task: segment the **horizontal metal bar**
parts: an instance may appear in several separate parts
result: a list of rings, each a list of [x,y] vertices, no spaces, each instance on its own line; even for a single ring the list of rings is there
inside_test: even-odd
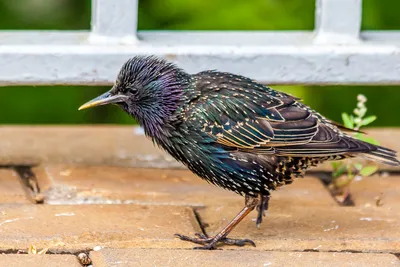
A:
[[[92,32],[89,40],[93,43],[133,43],[137,42],[136,34],[137,26],[138,0],[92,0],[92,19],[91,24]]]
[[[360,29],[361,29],[362,0],[316,0],[316,31],[317,35],[315,40],[317,43],[332,44],[338,44],[357,43],[359,40]]]
[[[313,43],[314,32],[146,32],[137,33],[142,42],[134,45],[96,45],[88,43],[89,32],[0,32],[0,85],[34,85],[73,84],[96,85],[113,83],[119,69],[125,60],[135,55],[147,55],[152,54],[167,58],[192,73],[208,69],[215,69],[237,73],[271,84],[400,84],[400,31],[390,32],[362,32],[363,43],[355,45],[317,45]]]

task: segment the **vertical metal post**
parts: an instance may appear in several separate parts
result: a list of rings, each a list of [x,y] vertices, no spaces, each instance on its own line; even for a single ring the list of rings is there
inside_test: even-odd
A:
[[[137,42],[136,32],[137,30],[138,4],[138,0],[92,0],[92,8],[91,31],[89,41],[93,43],[133,43]]]
[[[360,33],[362,8],[362,0],[316,0],[316,28],[315,26],[316,35],[315,42],[325,44],[346,44],[357,43],[360,41],[359,37]]]

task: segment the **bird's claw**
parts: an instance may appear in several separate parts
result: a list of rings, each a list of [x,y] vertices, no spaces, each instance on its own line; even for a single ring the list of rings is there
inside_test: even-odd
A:
[[[228,245],[241,246],[243,246],[247,244],[251,245],[255,247],[256,246],[254,242],[252,240],[248,239],[233,239],[224,237],[220,239],[218,239],[215,237],[208,237],[204,234],[200,233],[196,233],[195,236],[197,237],[189,237],[184,235],[178,234],[174,235],[184,241],[189,241],[198,244],[205,245],[200,247],[195,247],[192,249],[206,250],[210,250],[217,249],[217,244],[220,243]]]
[[[195,237],[196,236],[201,239],[211,239],[205,235],[206,234],[200,233],[195,233]]]
[[[223,244],[238,246],[243,246],[247,244],[252,245],[250,246],[256,247],[255,243],[252,240],[248,239],[237,239],[225,238],[219,241],[225,243]]]

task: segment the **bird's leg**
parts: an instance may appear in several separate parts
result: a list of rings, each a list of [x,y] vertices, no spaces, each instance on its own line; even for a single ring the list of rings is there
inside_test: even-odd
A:
[[[257,215],[256,226],[259,228],[262,222],[262,217],[265,216],[265,211],[269,210],[268,209],[268,206],[270,198],[270,196],[268,195],[261,195],[260,203],[257,205],[258,217]]]
[[[182,239],[180,240],[188,241],[204,245],[203,247],[196,247],[193,249],[206,249],[208,250],[216,248],[217,243],[221,243],[225,244],[232,245],[242,246],[248,243],[255,246],[254,242],[248,239],[231,239],[226,237],[233,229],[236,225],[240,223],[257,205],[260,199],[246,195],[245,200],[245,206],[226,227],[223,228],[216,236],[212,237],[208,237],[203,234],[196,234],[197,238],[194,238],[178,234],[174,235]]]

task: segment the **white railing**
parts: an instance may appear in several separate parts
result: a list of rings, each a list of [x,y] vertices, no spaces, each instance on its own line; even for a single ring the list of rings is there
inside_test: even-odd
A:
[[[195,72],[207,69],[216,69],[242,74],[266,83],[279,84],[400,84],[400,31],[370,31],[360,32],[362,0],[317,0],[315,31],[240,31],[234,32],[212,31],[137,31],[137,12],[138,0],[93,0],[92,23],[92,31],[0,31],[0,85],[21,84],[25,85],[56,84],[83,84],[88,85],[109,84],[113,82],[122,63],[131,56],[142,54],[153,54],[170,59],[189,72]]]

